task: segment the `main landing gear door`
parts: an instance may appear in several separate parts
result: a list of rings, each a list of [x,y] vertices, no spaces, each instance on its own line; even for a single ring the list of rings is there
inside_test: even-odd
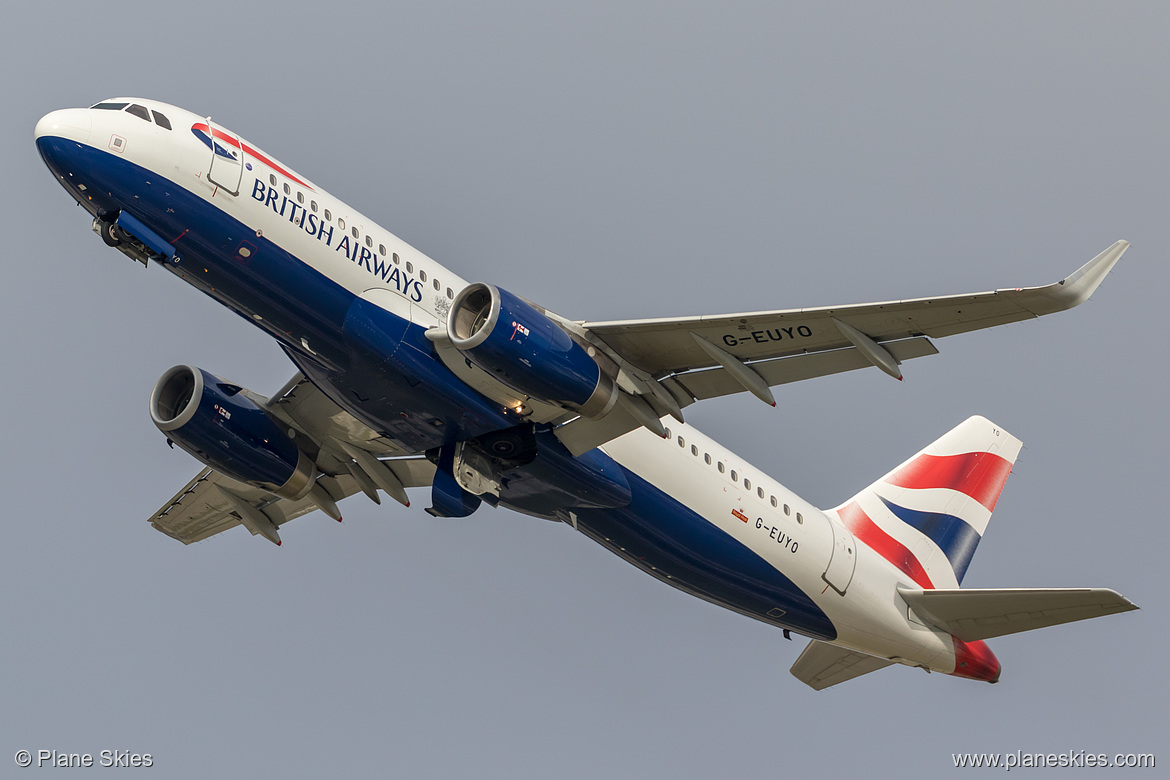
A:
[[[832,531],[834,542],[830,560],[826,569],[822,576],[825,582],[836,591],[843,596],[853,577],[856,565],[856,542],[851,532],[841,523],[836,522],[828,516],[824,515]]]
[[[212,145],[212,152],[207,176],[208,181],[234,196],[238,196],[242,179],[243,165],[244,165],[242,147],[237,136],[223,128],[215,126],[209,117],[207,123]]]

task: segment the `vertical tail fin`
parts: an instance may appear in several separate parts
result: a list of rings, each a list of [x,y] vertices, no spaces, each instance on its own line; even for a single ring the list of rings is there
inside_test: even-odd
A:
[[[835,510],[855,536],[903,571],[924,589],[957,587],[963,578],[1022,445],[1019,440],[983,417],[974,415]]]

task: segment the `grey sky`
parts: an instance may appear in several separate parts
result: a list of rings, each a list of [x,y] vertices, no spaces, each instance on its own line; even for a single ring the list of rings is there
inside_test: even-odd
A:
[[[4,674],[0,680],[0,768],[20,749],[151,752],[158,777],[677,777],[934,776],[950,770],[952,751],[1154,752],[1170,763],[1166,735],[1166,438],[1167,153],[1170,13],[1162,3],[961,4],[599,3],[573,10],[540,3],[241,4],[210,1],[177,7],[135,2],[29,4],[5,15],[3,165],[8,221],[3,316],[6,520],[0,554]],[[1054,282],[1121,237],[1134,245],[1089,304],[1061,316],[938,341],[941,355],[908,363],[903,384],[873,370],[781,388],[775,411],[748,397],[706,402],[687,418],[819,506],[833,506],[972,413],[986,414],[1026,445],[968,575],[968,587],[1108,586],[1128,595],[1143,611],[991,641],[1005,671],[992,686],[895,667],[817,694],[787,674],[805,642],[673,591],[564,527],[490,509],[465,520],[436,520],[413,508],[345,501],[343,525],[315,515],[288,526],[280,550],[239,530],[188,549],[152,530],[145,519],[199,468],[190,457],[166,447],[145,409],[152,382],[174,363],[192,363],[266,394],[279,388],[293,367],[259,331],[155,267],[147,271],[104,247],[35,154],[31,128],[44,112],[117,95],[153,97],[213,116],[466,278],[496,283],[576,319],[667,316],[879,300]]]

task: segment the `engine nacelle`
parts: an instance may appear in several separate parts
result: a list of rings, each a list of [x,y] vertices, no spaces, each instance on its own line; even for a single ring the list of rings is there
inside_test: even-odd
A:
[[[293,499],[302,498],[314,484],[316,467],[312,459],[301,450],[285,428],[247,397],[242,388],[192,366],[175,366],[164,374],[156,384],[150,399],[150,414],[155,424],[168,438],[205,465],[238,481]]]
[[[478,283],[467,287],[455,297],[447,318],[447,335],[453,346],[472,363],[523,394],[576,410],[588,417],[598,417],[611,409],[617,397],[612,375],[601,367],[593,347],[582,346],[546,314],[517,296],[491,285]]]

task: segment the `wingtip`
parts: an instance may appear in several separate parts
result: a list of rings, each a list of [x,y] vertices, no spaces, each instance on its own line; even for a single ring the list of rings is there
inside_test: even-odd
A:
[[[1021,301],[1027,300],[1026,307],[1038,316],[1070,309],[1084,302],[1093,294],[1129,247],[1129,242],[1122,239],[1117,241],[1062,280],[1044,287],[1019,289],[1010,292],[1023,294]]]

